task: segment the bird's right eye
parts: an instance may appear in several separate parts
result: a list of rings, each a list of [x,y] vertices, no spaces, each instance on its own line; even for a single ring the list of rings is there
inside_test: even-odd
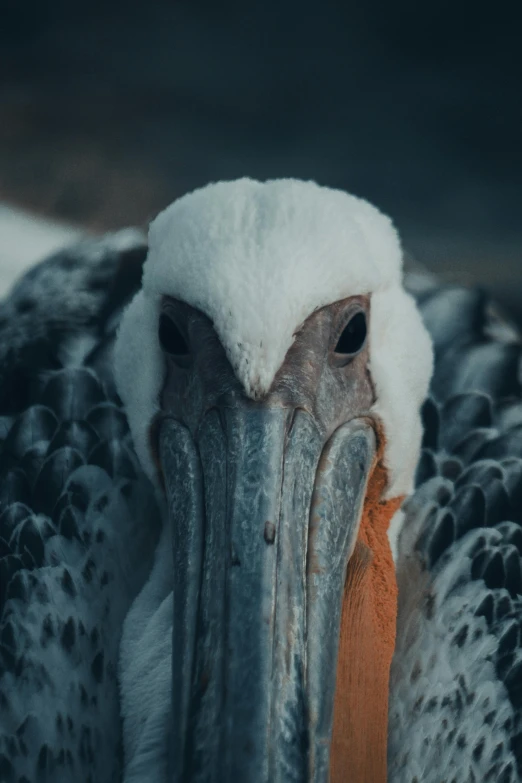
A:
[[[190,353],[187,341],[179,328],[172,318],[164,312],[160,315],[158,336],[160,344],[164,352],[171,356],[174,360],[182,366],[187,366],[190,358]]]

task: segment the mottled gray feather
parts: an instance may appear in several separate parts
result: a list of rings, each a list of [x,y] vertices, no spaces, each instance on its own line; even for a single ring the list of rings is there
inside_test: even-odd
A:
[[[0,780],[4,783],[27,781],[112,783],[121,779],[122,765],[120,711],[117,671],[121,626],[131,604],[149,572],[158,535],[160,519],[153,490],[138,464],[112,379],[111,350],[122,307],[139,284],[146,245],[138,232],[125,232],[99,241],[95,239],[57,255],[35,268],[20,281],[0,311],[1,440],[0,451]]]
[[[423,451],[417,473],[417,490],[404,506],[405,520],[398,546],[399,611],[397,645],[392,667],[389,744],[389,780],[401,783],[467,783],[489,781],[511,783],[522,780],[522,348],[514,331],[496,316],[482,293],[449,286],[421,285],[416,281],[414,292],[435,345],[435,370],[430,394],[423,411],[425,429]]]

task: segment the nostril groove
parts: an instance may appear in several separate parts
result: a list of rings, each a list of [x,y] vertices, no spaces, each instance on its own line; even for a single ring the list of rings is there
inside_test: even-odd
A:
[[[264,530],[264,539],[267,545],[273,545],[275,540],[276,532],[275,524],[271,522],[266,520]]]

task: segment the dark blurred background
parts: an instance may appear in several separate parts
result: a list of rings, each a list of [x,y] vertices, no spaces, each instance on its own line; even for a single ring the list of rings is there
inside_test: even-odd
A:
[[[98,0],[13,0],[1,3],[0,200],[94,231],[147,222],[157,211],[179,195],[210,180],[248,175],[260,178],[296,176],[347,189],[372,201],[394,218],[407,248],[419,261],[448,279],[481,284],[491,290],[510,313],[522,323],[522,127],[520,27],[515,15],[497,4],[421,3],[416,0],[350,2],[250,2],[195,0],[103,3]]]

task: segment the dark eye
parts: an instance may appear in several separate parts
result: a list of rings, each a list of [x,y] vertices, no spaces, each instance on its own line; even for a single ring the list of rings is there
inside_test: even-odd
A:
[[[365,343],[367,332],[366,317],[364,312],[358,312],[348,322],[340,336],[334,353],[346,356],[353,355],[357,353],[361,350]]]
[[[159,323],[159,341],[163,350],[177,361],[185,367],[190,357],[187,341],[174,321],[166,313],[161,313]]]

